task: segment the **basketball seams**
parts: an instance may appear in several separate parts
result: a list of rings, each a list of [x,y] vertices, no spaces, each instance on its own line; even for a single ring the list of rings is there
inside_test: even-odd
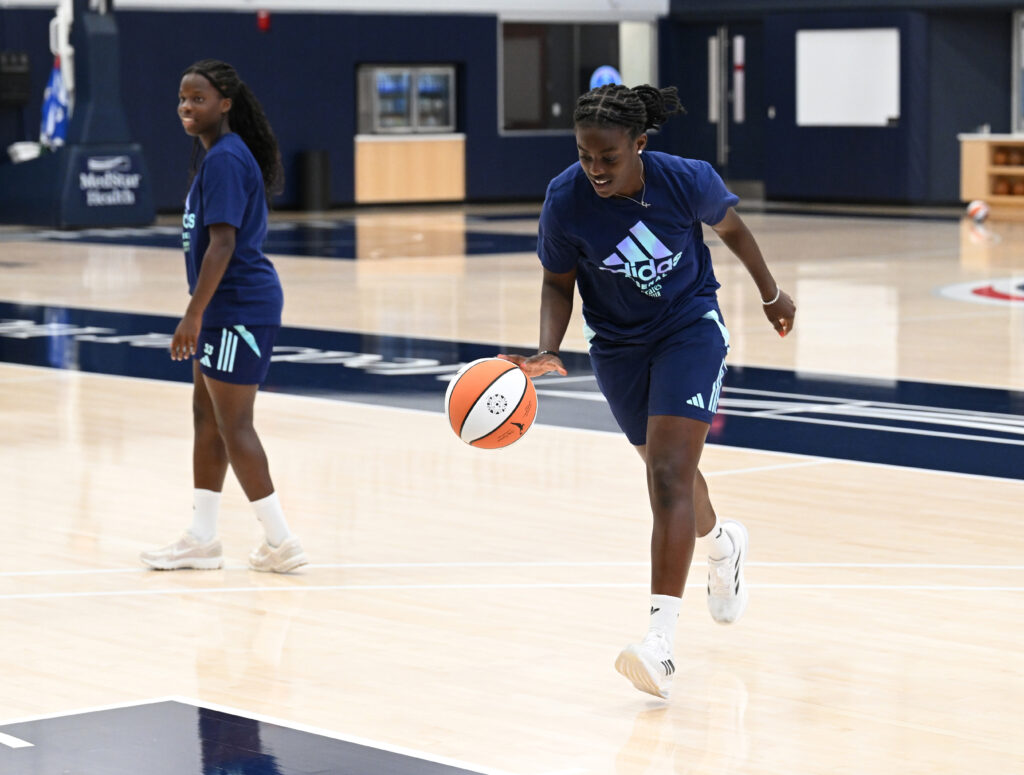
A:
[[[470,371],[487,361],[497,361],[497,359],[480,359],[469,364],[454,378],[448,400],[447,408],[452,427],[460,438],[466,421],[473,409],[494,383],[516,366],[510,362],[504,361],[488,363],[486,367],[502,367],[500,371],[492,377],[481,375],[475,375],[476,379],[465,381]],[[462,409],[459,393],[476,393],[474,400]],[[456,413],[452,413],[451,399],[455,399]],[[486,383],[478,387],[484,379],[488,379]]]
[[[472,445],[476,445],[481,442],[501,431],[508,430],[507,426],[509,422],[516,414],[528,396],[532,395],[536,401],[536,393],[528,377],[524,375],[526,382],[525,387],[519,400],[504,422],[496,428],[482,436],[469,442]],[[532,425],[532,418],[529,423],[525,424],[520,436],[524,434]]]
[[[473,411],[488,394],[492,387],[513,370],[511,369],[505,369],[486,385],[478,394],[476,398],[469,407],[458,431],[458,435],[462,438],[462,433],[468,418],[472,415]],[[479,438],[484,438],[494,432],[490,431]],[[475,439],[467,442],[471,444],[480,439]],[[517,368],[513,363],[511,368]],[[518,409],[518,402],[516,407]]]

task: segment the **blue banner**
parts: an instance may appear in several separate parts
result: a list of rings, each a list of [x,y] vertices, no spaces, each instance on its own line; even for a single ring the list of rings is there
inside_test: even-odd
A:
[[[40,133],[40,143],[51,150],[63,145],[66,139],[69,116],[69,106],[68,97],[61,71],[60,58],[56,57],[54,64],[44,95],[42,109],[42,119]]]

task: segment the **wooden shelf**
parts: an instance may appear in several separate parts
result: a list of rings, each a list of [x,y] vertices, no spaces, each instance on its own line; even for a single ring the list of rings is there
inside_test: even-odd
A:
[[[960,193],[963,201],[982,200],[988,203],[991,209],[1003,216],[1010,212],[1011,217],[1024,217],[1024,136],[1008,135],[965,135],[960,137],[961,151],[961,170]],[[1018,186],[1019,193],[996,193],[996,188]],[[1006,157],[1013,155],[1012,164]]]
[[[1020,195],[1001,195],[991,194],[983,198],[990,206],[1001,205],[1012,205],[1024,207],[1024,194]]]

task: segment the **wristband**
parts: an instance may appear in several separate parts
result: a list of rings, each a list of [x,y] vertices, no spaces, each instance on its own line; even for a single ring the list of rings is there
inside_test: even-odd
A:
[[[777,302],[781,295],[781,287],[777,285],[777,292],[774,298],[769,301],[762,300],[762,306],[769,306]]]
[[[555,351],[547,350],[543,350],[539,352],[538,351],[537,355],[552,355],[560,358],[559,352]]]

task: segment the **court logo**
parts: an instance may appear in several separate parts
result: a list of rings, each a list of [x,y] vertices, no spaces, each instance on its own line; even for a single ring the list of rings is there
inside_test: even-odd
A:
[[[942,287],[938,292],[941,296],[957,300],[986,304],[1024,306],[1024,277],[1004,278],[955,284]]]
[[[616,252],[605,258],[600,269],[625,275],[634,282],[643,293],[653,297],[660,297],[662,288],[660,280],[677,266],[682,253],[673,254],[642,221],[639,221],[629,229],[630,235],[616,245]]]

